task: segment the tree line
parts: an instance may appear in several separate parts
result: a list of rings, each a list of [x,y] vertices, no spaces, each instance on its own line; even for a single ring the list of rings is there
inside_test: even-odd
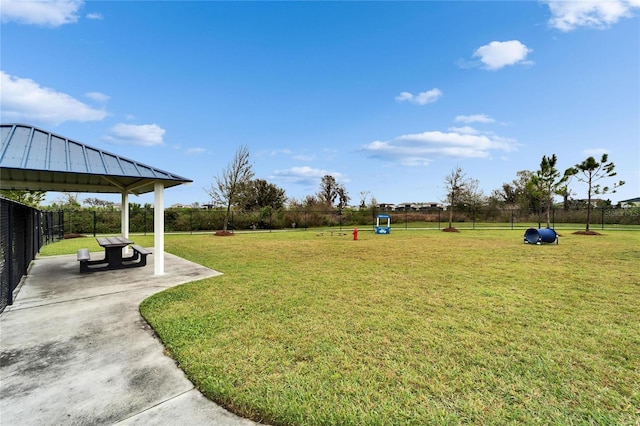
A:
[[[566,210],[573,208],[587,208],[586,230],[589,230],[594,196],[614,193],[625,181],[614,182],[611,186],[603,185],[603,180],[616,176],[614,163],[608,160],[608,154],[603,154],[599,161],[590,156],[582,162],[568,168],[562,174],[557,168],[557,155],[543,156],[538,169],[534,171],[524,170],[517,172],[517,178],[486,195],[479,187],[479,180],[468,177],[462,168],[457,166],[444,178],[445,200],[448,212],[448,224],[451,229],[455,210],[468,208],[513,209],[544,212],[547,228],[551,223],[551,212],[555,205],[554,201],[558,196],[563,198],[562,206]],[[204,189],[211,201],[210,207],[223,209],[225,213],[221,229],[228,230],[233,209],[261,212],[262,217],[271,216],[272,212],[281,210],[286,207],[292,210],[318,211],[336,209],[340,211],[348,208],[351,198],[346,188],[330,175],[323,176],[320,180],[318,192],[299,200],[288,198],[284,189],[263,179],[255,179],[249,149],[243,144],[236,152],[231,162],[216,175],[210,187]],[[2,190],[0,195],[39,208],[46,194],[41,191],[14,191]],[[61,198],[46,208],[53,210],[82,208],[77,193],[62,193]],[[574,200],[569,185],[573,179],[586,184],[588,197],[583,201]],[[90,208],[115,208],[113,203],[95,198],[87,198],[82,202]],[[359,208],[376,207],[377,202],[369,191],[361,191]],[[143,207],[134,206],[135,210]],[[144,206],[148,210],[152,206]]]
[[[449,228],[452,228],[453,215],[455,207],[461,205],[475,207],[486,206],[528,209],[537,211],[545,210],[546,226],[550,227],[552,210],[556,196],[563,196],[565,208],[569,208],[570,191],[569,184],[572,178],[587,184],[588,188],[586,230],[590,227],[592,204],[592,196],[614,193],[625,181],[618,181],[610,187],[601,185],[600,180],[616,176],[614,163],[608,160],[608,154],[604,153],[599,161],[590,156],[582,162],[568,168],[562,174],[557,168],[557,155],[543,156],[538,170],[532,172],[526,170],[518,172],[518,178],[496,190],[487,198],[479,188],[479,180],[467,178],[466,174],[458,165],[444,179],[449,215]],[[215,182],[207,191],[212,200],[226,206],[224,228],[226,232],[232,206],[248,209],[258,209],[267,207],[277,209],[282,207],[287,200],[284,190],[263,180],[252,180],[253,176],[252,166],[249,160],[249,149],[245,146],[240,146],[232,162],[215,178]],[[320,188],[317,194],[308,196],[301,202],[292,199],[289,207],[308,208],[330,208],[345,209],[351,199],[345,187],[337,182],[333,176],[327,174],[321,178]],[[361,207],[364,207],[367,192],[362,192],[361,197]]]

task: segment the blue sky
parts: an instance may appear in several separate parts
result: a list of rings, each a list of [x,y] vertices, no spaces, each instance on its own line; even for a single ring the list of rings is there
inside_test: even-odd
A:
[[[345,186],[355,205],[363,194],[385,203],[443,201],[445,176],[458,165],[487,194],[516,178],[517,170],[538,170],[542,156],[556,154],[560,170],[607,151],[625,185],[617,193],[606,196],[614,202],[640,196],[640,0],[591,1],[401,2],[290,2],[52,1],[44,2],[1,0],[1,121],[34,125],[83,143],[192,179],[194,183],[165,191],[166,205],[208,202],[206,190],[243,144],[249,148],[256,178],[265,179],[286,190],[287,196],[299,199],[318,191],[321,177],[329,173]],[[586,198],[586,186],[574,180],[570,187],[574,198]],[[153,194],[130,198],[130,202],[153,203]],[[99,198],[119,201],[119,197],[100,193]]]

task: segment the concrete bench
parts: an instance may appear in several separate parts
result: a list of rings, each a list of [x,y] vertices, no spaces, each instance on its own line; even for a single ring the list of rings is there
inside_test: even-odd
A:
[[[88,272],[89,269],[88,266],[90,259],[90,254],[88,249],[86,248],[80,248],[77,252],[77,259],[80,263],[80,272]]]
[[[138,266],[145,266],[146,264],[146,256],[153,253],[151,251],[142,247],[138,245],[131,245],[131,247],[134,251],[136,255],[135,257],[141,256],[140,257],[140,261],[138,262]]]

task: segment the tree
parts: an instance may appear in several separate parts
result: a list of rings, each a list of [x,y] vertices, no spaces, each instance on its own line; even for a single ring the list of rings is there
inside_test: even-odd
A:
[[[540,169],[533,174],[531,178],[531,182],[541,202],[545,209],[546,217],[546,227],[550,228],[550,214],[553,204],[554,196],[558,194],[566,192],[565,185],[569,175],[566,171],[563,177],[556,168],[557,156],[554,154],[550,157],[543,156],[540,165]]]
[[[81,206],[78,200],[79,193],[67,192],[62,192],[56,203],[54,203],[59,209],[64,210],[75,210],[80,208]]]
[[[337,187],[338,185],[336,179],[330,175],[326,175],[322,177],[320,185],[320,190],[317,195],[318,199],[322,202],[332,207],[338,195],[337,192]]]
[[[302,202],[302,206],[307,210],[312,210],[318,208],[318,205],[322,203],[321,202],[315,195],[307,195]]]
[[[600,162],[597,162],[594,157],[589,157],[581,163],[577,164],[573,167],[568,169],[565,174],[569,176],[576,176],[577,180],[587,184],[588,188],[586,231],[589,231],[591,207],[591,200],[592,194],[598,194],[615,193],[618,187],[624,185],[625,181],[620,181],[614,184],[611,188],[606,186],[602,187],[597,182],[603,179],[613,177],[617,174],[614,170],[615,166],[613,162],[608,162],[608,154],[602,154]]]
[[[464,204],[474,209],[481,206],[485,203],[486,198],[483,192],[479,187],[479,181],[476,179],[470,179],[465,182],[465,186],[459,195],[459,202]]]
[[[0,195],[4,196],[5,198],[13,200],[17,202],[37,208],[39,208],[47,192],[41,191],[15,190],[1,190]]]
[[[236,152],[234,158],[221,173],[221,174],[215,177],[215,183],[211,185],[209,189],[205,189],[214,204],[218,203],[226,206],[226,211],[223,229],[226,232],[228,228],[231,206],[237,203],[238,197],[242,188],[251,180],[254,174],[249,159],[249,149],[243,144]]]
[[[282,208],[287,199],[285,191],[277,186],[261,179],[248,181],[241,189],[238,198],[238,206],[246,210],[258,210],[268,206],[274,209],[278,209]]]
[[[517,171],[517,178],[510,183],[504,183],[501,189],[497,190],[493,190],[489,200],[496,204],[500,204],[512,209],[533,210],[539,210],[539,202],[535,190],[531,184],[531,179],[533,172],[527,170]]]
[[[338,200],[338,207],[341,209],[347,205],[350,199],[346,190],[343,185],[339,184],[333,176],[329,175],[326,175],[321,178],[320,190],[317,195],[318,200],[322,203],[328,206],[333,206],[337,198]]]
[[[340,185],[339,185],[337,189],[336,189],[338,201],[338,208],[341,210],[348,206],[348,204],[350,200],[350,198],[344,186]]]
[[[108,207],[113,207],[114,203],[109,201],[104,200],[97,198],[87,198],[83,200],[83,204],[90,205],[88,206],[96,208],[103,207],[101,208]]]
[[[365,207],[366,209],[367,204],[366,202],[368,197],[371,195],[370,191],[360,191],[360,208],[364,209]]]
[[[460,167],[457,166],[450,174],[445,177],[445,189],[447,192],[447,200],[449,204],[449,224],[448,228],[451,229],[452,227],[453,213],[454,207],[458,201],[461,192],[465,189],[466,185],[465,177],[466,175]]]

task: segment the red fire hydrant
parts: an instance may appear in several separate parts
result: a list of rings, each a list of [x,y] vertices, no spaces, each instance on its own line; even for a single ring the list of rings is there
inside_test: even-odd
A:
[[[353,233],[353,239],[354,241],[357,240],[358,234],[358,229],[356,228],[354,228]]]

